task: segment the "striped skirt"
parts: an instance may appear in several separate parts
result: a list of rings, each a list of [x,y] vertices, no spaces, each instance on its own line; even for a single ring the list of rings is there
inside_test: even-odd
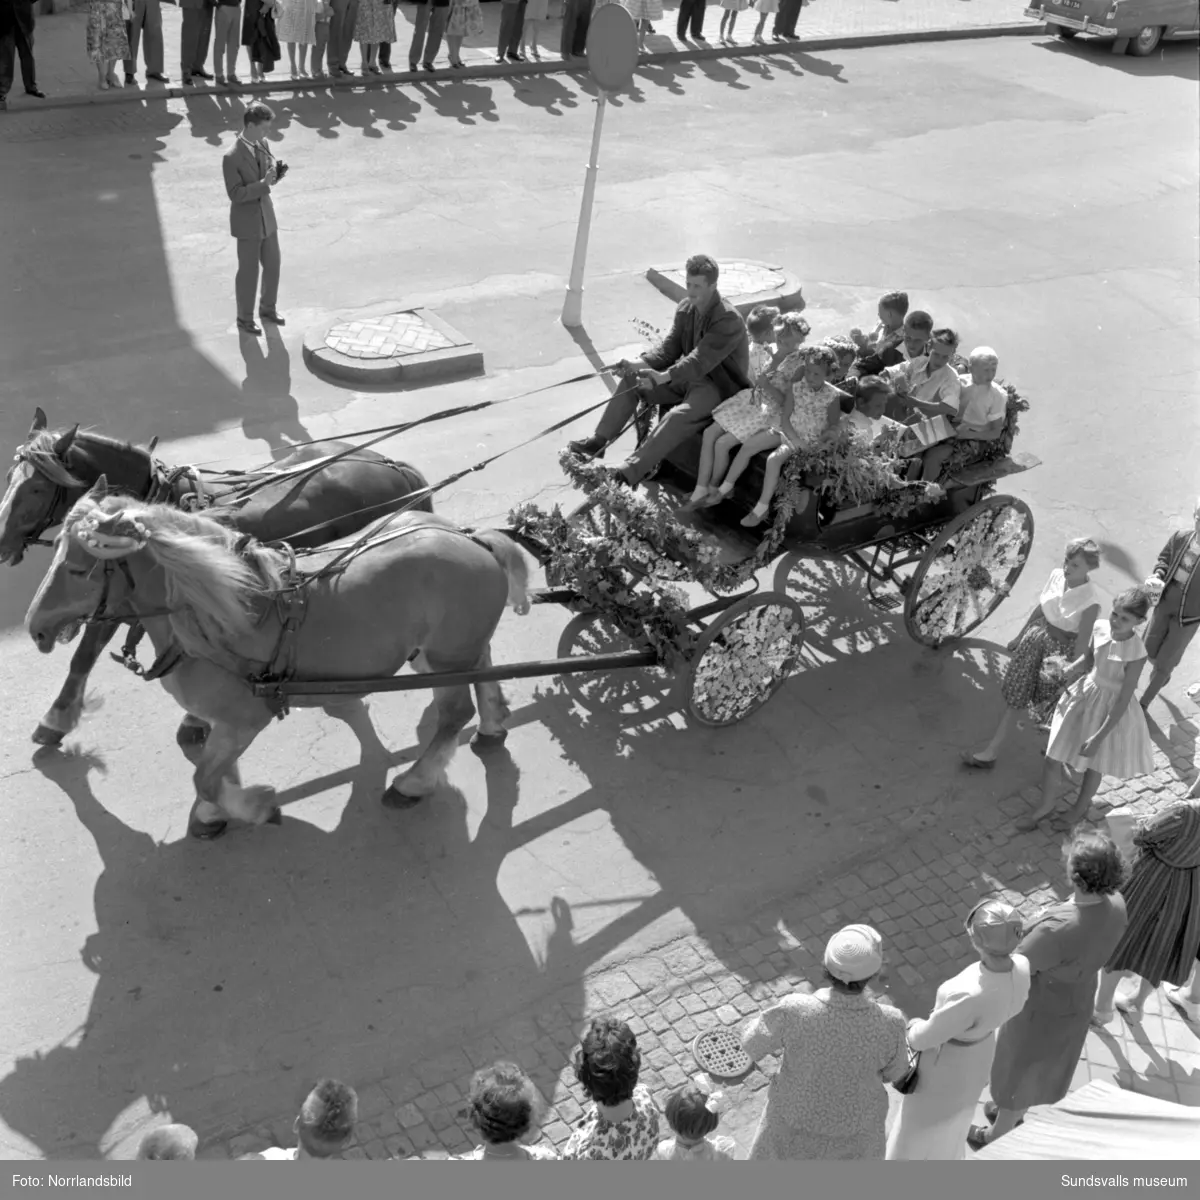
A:
[[[1163,982],[1179,985],[1185,983],[1200,952],[1200,799],[1174,804],[1155,817],[1134,837],[1139,850],[1129,883],[1122,892],[1130,921],[1106,968],[1111,971],[1129,970],[1156,986]]]

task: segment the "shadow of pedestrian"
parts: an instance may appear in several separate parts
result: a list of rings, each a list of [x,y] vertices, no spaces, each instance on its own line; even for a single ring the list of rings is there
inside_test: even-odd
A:
[[[500,121],[491,87],[480,84],[456,83],[444,85],[425,83],[416,84],[414,89],[437,115],[457,120],[460,124],[472,126],[479,120],[495,123]]]
[[[542,109],[552,116],[562,116],[568,110],[579,108],[578,93],[565,85],[558,77],[548,75],[528,78],[512,77],[508,80],[513,91],[514,98],[529,107]]]
[[[298,404],[291,392],[290,356],[279,328],[271,323],[265,323],[265,353],[262,339],[239,331],[239,347],[245,366],[246,374],[242,384],[243,410],[242,430],[249,440],[266,440],[273,459],[286,456],[294,443],[311,440],[311,435],[300,421]]]

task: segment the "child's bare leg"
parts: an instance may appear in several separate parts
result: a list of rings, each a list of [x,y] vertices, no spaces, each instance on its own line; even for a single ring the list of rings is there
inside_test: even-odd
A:
[[[1072,825],[1082,820],[1089,808],[1097,792],[1102,779],[1101,773],[1095,769],[1089,768],[1085,770],[1078,797],[1066,816],[1066,820]]]
[[[740,522],[743,527],[755,527],[765,520],[771,500],[778,485],[783,465],[793,452],[787,444],[780,444],[768,454],[764,475],[764,481],[759,501],[751,512]]]
[[[726,432],[715,420],[705,429],[702,440],[702,451],[697,476],[695,489],[691,497],[691,502],[694,503],[704,498],[709,491],[714,469],[715,450],[718,439]]]
[[[723,480],[729,466],[729,462],[735,447],[739,446],[738,440],[728,433],[724,433],[715,443],[713,469],[709,484],[712,491],[718,480]]]
[[[737,479],[746,468],[754,455],[777,448],[781,442],[780,435],[773,431],[763,431],[753,435],[745,441],[719,488],[723,495],[729,495]]]
[[[1055,808],[1062,781],[1062,764],[1058,761],[1047,757],[1044,762],[1043,773],[1041,785],[1042,793],[1041,799],[1036,809],[1026,817],[1015,821],[1016,828],[1023,831],[1030,831]]]

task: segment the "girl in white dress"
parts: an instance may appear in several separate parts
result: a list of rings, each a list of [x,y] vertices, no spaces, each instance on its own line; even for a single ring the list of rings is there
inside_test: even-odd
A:
[[[739,12],[744,11],[750,7],[750,0],[721,0],[721,6],[724,11],[721,20],[719,34],[719,40],[723,42],[729,42],[733,41],[734,30],[737,18]]]
[[[764,32],[768,15],[779,12],[780,0],[753,0],[753,8],[760,14],[758,26],[753,36],[754,43],[765,43]]]
[[[1135,586],[1115,598],[1109,621],[1096,621],[1087,652],[1068,669],[1068,677],[1077,679],[1060,698],[1052,721],[1043,774],[1041,802],[1032,814],[1016,822],[1016,828],[1029,832],[1055,808],[1063,763],[1084,774],[1078,795],[1065,820],[1067,828],[1083,819],[1104,775],[1124,780],[1154,771],[1153,749],[1142,708],[1131,702],[1147,659],[1146,647],[1135,628],[1145,620],[1152,602],[1148,590]]]
[[[1022,937],[1023,923],[1014,909],[999,900],[984,900],[967,916],[965,928],[979,960],[938,987],[934,1009],[928,1018],[908,1022],[908,1045],[920,1054],[917,1088],[903,1097],[900,1111],[888,1137],[886,1158],[890,1160],[964,1160],[966,1139],[978,1099],[989,1079],[996,1042],[995,1031],[1023,1009],[1030,993],[1031,971],[1028,959],[1014,952]]]
[[[731,1161],[736,1157],[736,1145],[731,1138],[716,1133],[725,1103],[724,1093],[714,1089],[708,1077],[701,1075],[693,1082],[676,1090],[667,1100],[663,1114],[676,1137],[661,1141],[652,1156],[652,1161],[677,1161],[708,1162]]]

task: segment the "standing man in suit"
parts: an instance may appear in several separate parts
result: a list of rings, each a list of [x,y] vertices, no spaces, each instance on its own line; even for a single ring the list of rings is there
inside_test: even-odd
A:
[[[210,44],[214,9],[208,5],[208,0],[177,0],[182,11],[181,52],[180,59],[183,86],[192,86],[194,79],[210,80],[214,78],[205,68]]]
[[[1158,596],[1155,611],[1145,637],[1145,643],[1152,668],[1149,684],[1140,701],[1145,710],[1169,680],[1200,627],[1200,498],[1193,509],[1193,527],[1172,534],[1161,552],[1151,575],[1146,581],[1146,587]]]
[[[693,255],[685,266],[687,298],[678,305],[671,330],[659,346],[642,354],[639,363],[621,363],[626,378],[611,398],[592,437],[568,443],[570,451],[588,457],[602,457],[609,443],[616,439],[633,417],[641,395],[647,404],[669,410],[641,447],[611,473],[633,487],[649,476],[663,458],[709,422],[713,410],[723,401],[749,386],[749,339],[745,323],[737,308],[720,296],[717,286],[719,267],[708,255]]]
[[[235,286],[238,331],[257,336],[263,332],[253,319],[260,263],[262,267],[262,286],[259,317],[278,326],[286,324],[276,308],[281,262],[277,225],[270,193],[272,188],[286,173],[288,165],[273,158],[265,140],[271,129],[274,113],[265,103],[253,103],[244,112],[244,130],[223,160],[224,181],[231,202],[230,219],[231,234],[237,240],[238,264]]]
[[[31,0],[0,0],[0,109],[8,108],[6,98],[12,86],[14,76],[15,56],[19,56],[22,80],[26,93],[37,98],[45,98],[45,93],[38,88],[36,81],[36,70],[32,47],[35,21]]]
[[[146,69],[146,79],[166,84],[170,82],[164,71],[164,48],[161,7],[160,0],[132,0],[132,17],[126,24],[130,47],[130,57],[124,61],[125,82],[128,87],[136,84],[136,68],[139,45],[144,37],[144,57]]]
[[[353,42],[359,4],[359,0],[330,0],[333,12],[330,22],[328,53],[329,73],[334,78],[353,75],[348,66],[348,59]]]
[[[564,61],[585,57],[587,38],[592,12],[593,0],[564,0],[560,49],[561,56]]]

